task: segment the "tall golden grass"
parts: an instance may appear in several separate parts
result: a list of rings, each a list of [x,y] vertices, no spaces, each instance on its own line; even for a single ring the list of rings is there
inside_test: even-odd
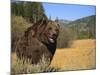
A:
[[[40,73],[45,72],[54,72],[59,71],[59,68],[56,68],[52,66],[52,67],[49,66],[50,62],[50,61],[45,58],[45,57],[44,55],[38,64],[33,64],[35,65],[31,64],[31,61],[30,60],[25,58],[21,59],[19,59],[16,55],[16,53],[12,53],[11,60],[12,58],[11,67],[11,75],[25,74],[38,73],[42,72]]]
[[[53,66],[61,68],[63,70],[74,70],[89,69],[95,69],[96,67],[96,50],[95,45],[96,47],[95,42],[95,40],[91,39],[86,39],[84,40],[78,40],[74,41],[71,47],[72,48],[57,49],[55,55],[51,64],[51,67],[53,64]]]

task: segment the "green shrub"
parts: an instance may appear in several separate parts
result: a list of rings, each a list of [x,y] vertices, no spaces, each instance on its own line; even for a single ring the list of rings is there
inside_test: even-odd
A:
[[[23,35],[25,30],[30,26],[32,25],[28,23],[23,17],[19,16],[12,15],[11,26],[11,34],[12,40],[11,38],[12,42],[12,50],[14,50],[14,46],[15,46],[17,40]]]

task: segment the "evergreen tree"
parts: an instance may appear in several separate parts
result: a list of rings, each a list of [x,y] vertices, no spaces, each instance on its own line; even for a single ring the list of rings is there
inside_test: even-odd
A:
[[[47,19],[47,17],[46,17],[44,9],[42,3],[36,2],[12,2],[11,5],[11,10],[12,14],[19,16],[22,16],[30,22],[33,22],[31,23],[36,22],[40,19],[43,18]]]

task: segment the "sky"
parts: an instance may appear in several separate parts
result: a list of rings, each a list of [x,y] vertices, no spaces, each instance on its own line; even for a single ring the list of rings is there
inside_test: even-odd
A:
[[[45,10],[45,12],[48,18],[51,17],[52,20],[55,20],[58,16],[58,19],[62,19],[74,21],[74,20],[84,17],[93,15],[97,14],[96,13],[95,9],[96,10],[95,6],[83,5],[68,4],[61,4],[47,3],[43,3],[43,6]]]

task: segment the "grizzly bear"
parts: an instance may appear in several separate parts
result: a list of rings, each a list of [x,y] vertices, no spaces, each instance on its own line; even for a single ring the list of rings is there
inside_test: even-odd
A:
[[[40,20],[34,24],[25,31],[23,36],[19,39],[16,45],[16,46],[15,50],[18,57],[19,59],[20,57],[20,59],[24,57],[25,58],[31,59],[32,60],[32,64],[37,64],[39,62],[43,55],[44,55],[46,59],[50,59],[50,61],[51,61],[54,55],[56,50],[57,38],[59,34],[59,27],[60,29],[58,22],[49,20],[44,20],[42,19]]]

